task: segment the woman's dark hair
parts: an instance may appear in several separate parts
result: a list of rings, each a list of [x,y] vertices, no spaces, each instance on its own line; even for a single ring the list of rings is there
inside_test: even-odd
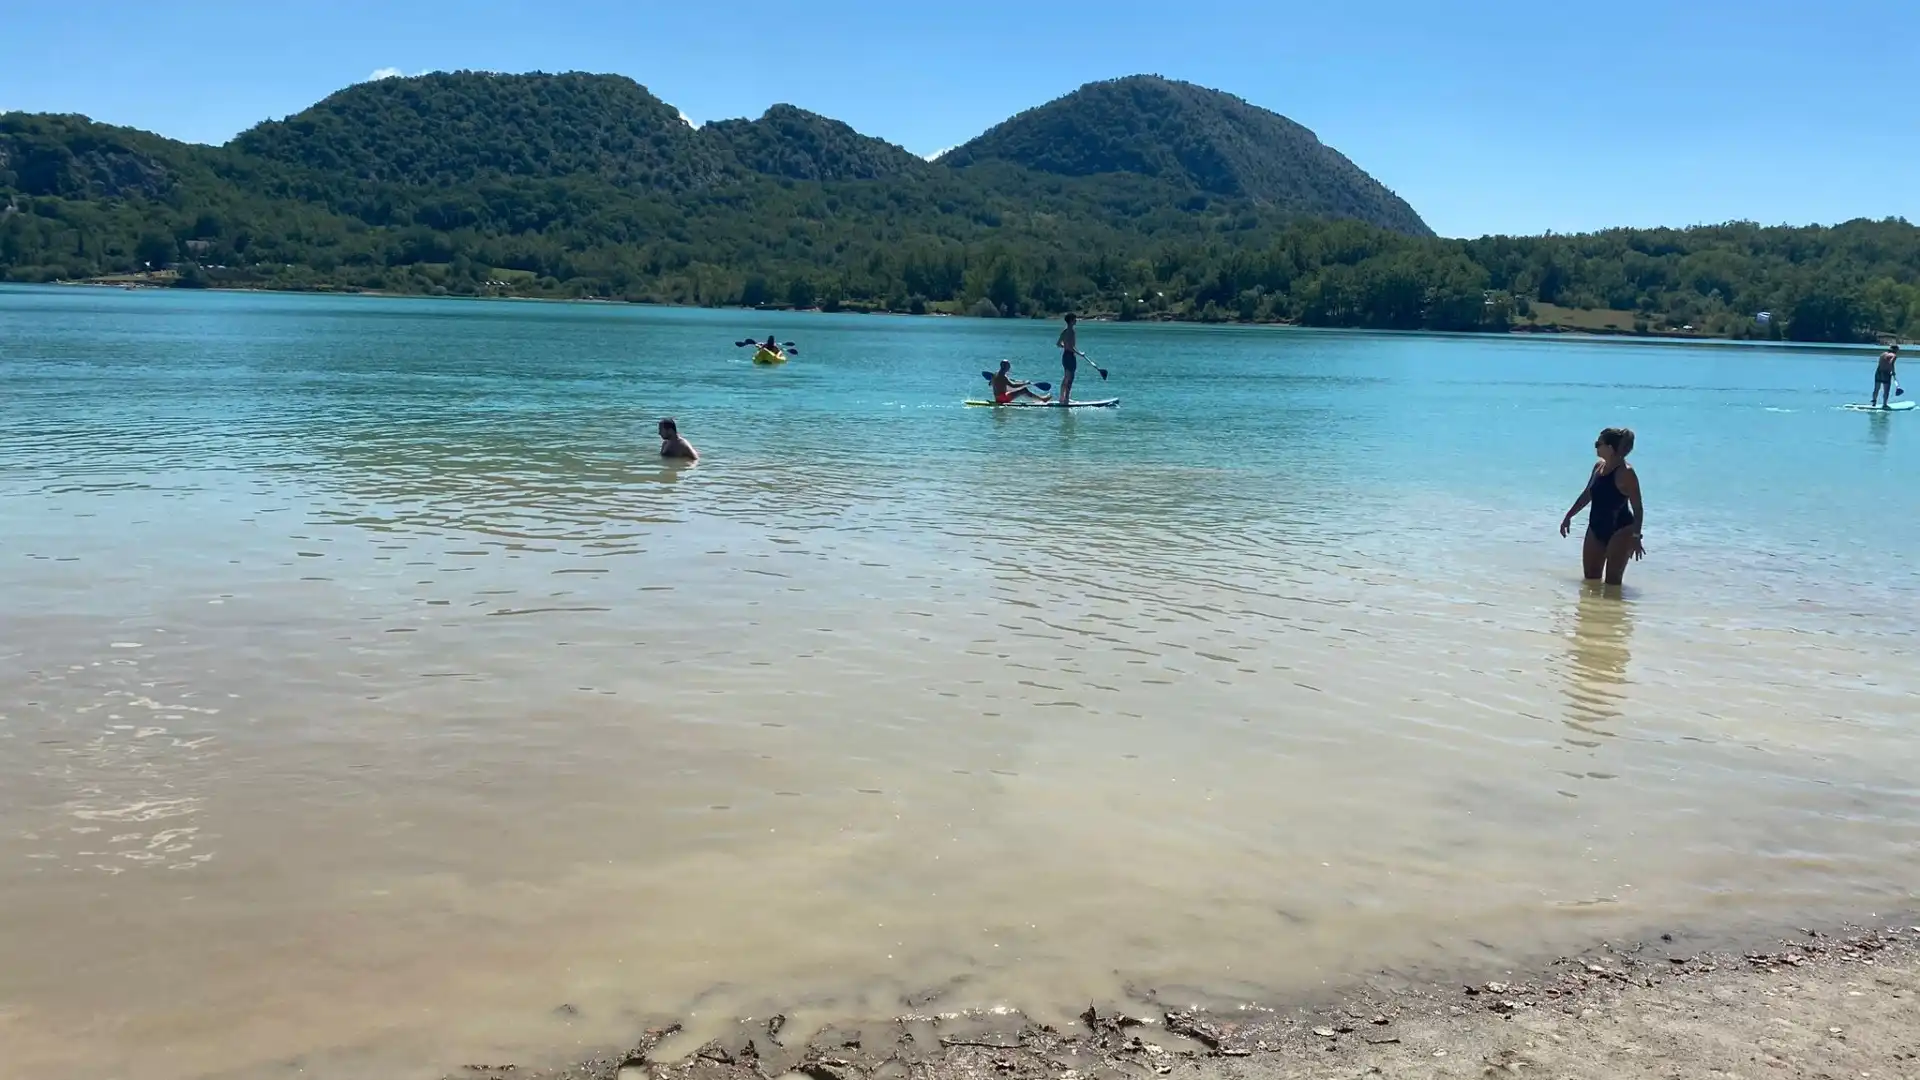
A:
[[[677,434],[677,424],[675,419],[671,417],[660,419],[659,426],[661,430]]]
[[[1605,428],[1598,437],[1600,442],[1615,450],[1620,457],[1624,458],[1630,454],[1634,446],[1635,437],[1632,429],[1622,428]]]

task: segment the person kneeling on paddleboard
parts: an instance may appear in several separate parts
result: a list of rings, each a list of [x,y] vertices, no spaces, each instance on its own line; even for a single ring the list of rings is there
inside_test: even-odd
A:
[[[1014,379],[1010,376],[1011,360],[1001,360],[998,372],[991,378],[991,388],[995,404],[1000,405],[1012,404],[1016,398],[1025,396],[1044,403],[1053,400],[1048,396],[1035,393],[1029,383]]]

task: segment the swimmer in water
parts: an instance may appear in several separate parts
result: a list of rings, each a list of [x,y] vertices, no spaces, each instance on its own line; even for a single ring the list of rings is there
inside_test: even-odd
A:
[[[700,458],[695,448],[678,432],[676,420],[670,417],[661,419],[658,426],[658,432],[662,441],[660,452],[662,458],[696,461]]]
[[[1638,476],[1626,460],[1634,445],[1634,432],[1625,428],[1605,428],[1594,443],[1597,459],[1586,487],[1564,517],[1559,530],[1563,537],[1569,536],[1574,516],[1584,507],[1592,507],[1583,547],[1583,572],[1588,581],[1604,580],[1609,586],[1620,586],[1627,563],[1644,557],[1642,538],[1644,510]]]

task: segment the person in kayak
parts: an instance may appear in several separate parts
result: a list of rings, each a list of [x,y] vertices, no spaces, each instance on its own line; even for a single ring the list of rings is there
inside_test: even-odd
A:
[[[1000,405],[1012,404],[1016,398],[1025,397],[1044,403],[1052,400],[1049,396],[1035,393],[1030,383],[1014,379],[1010,375],[1011,360],[1001,360],[997,373],[991,379],[991,389],[995,404]]]
[[[662,443],[660,454],[662,458],[698,461],[699,455],[693,446],[678,432],[676,419],[670,417],[660,420],[658,430]]]
[[[1070,401],[1070,394],[1077,368],[1077,361],[1082,355],[1077,348],[1076,313],[1068,312],[1065,316],[1065,325],[1055,344],[1062,350],[1063,377],[1060,388],[1059,401],[1064,405]]]
[[[777,356],[785,356],[774,335],[769,335],[765,342],[759,344],[759,348],[764,350]]]
[[[1875,376],[1874,389],[1870,404],[1875,406],[1892,404],[1895,379],[1895,367],[1898,359],[1899,345],[1895,342],[1879,355]]]
[[[1642,538],[1644,510],[1638,476],[1626,460],[1634,445],[1634,432],[1625,428],[1605,428],[1594,443],[1597,460],[1586,487],[1567,512],[1559,529],[1563,538],[1569,535],[1573,518],[1584,506],[1592,508],[1583,545],[1583,571],[1587,581],[1605,580],[1606,585],[1620,586],[1627,563],[1644,557]]]

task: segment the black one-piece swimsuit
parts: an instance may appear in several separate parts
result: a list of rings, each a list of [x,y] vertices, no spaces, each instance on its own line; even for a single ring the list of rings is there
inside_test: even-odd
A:
[[[1590,483],[1590,513],[1588,533],[1604,546],[1608,546],[1615,532],[1634,524],[1634,517],[1626,497],[1619,489],[1616,476],[1617,468],[1596,475]]]

